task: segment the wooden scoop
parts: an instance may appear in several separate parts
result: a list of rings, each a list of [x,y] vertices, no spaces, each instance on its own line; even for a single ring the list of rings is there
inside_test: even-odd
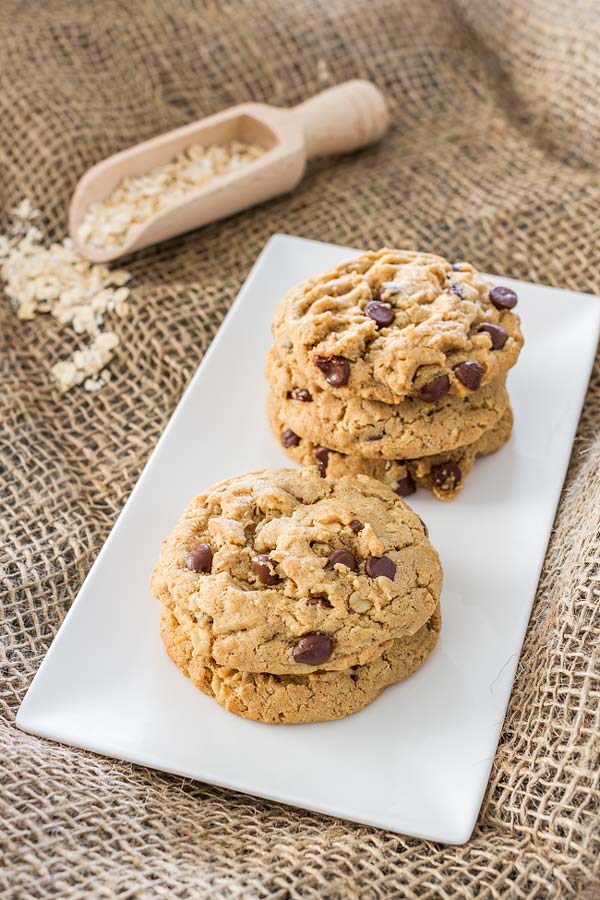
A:
[[[374,84],[363,80],[352,80],[327,90],[291,109],[278,108],[259,103],[245,103],[154,138],[109,157],[88,170],[78,183],[71,204],[69,218],[70,235],[80,253],[94,262],[109,261],[225,217],[293,189],[303,177],[307,159],[319,156],[349,152],[381,139],[389,124],[385,98]],[[124,178],[141,175],[170,161],[192,144],[211,145],[227,143],[233,139],[264,147],[268,151],[252,162],[186,193],[131,232],[123,244],[103,247],[84,242],[78,236],[78,230],[90,205],[106,200]]]

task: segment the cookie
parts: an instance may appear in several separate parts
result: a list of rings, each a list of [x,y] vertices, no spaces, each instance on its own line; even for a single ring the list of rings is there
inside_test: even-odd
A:
[[[210,657],[196,651],[185,627],[180,624],[172,611],[164,606],[161,613],[161,635],[170,658],[196,686],[228,711],[247,718],[273,724],[304,723],[337,719],[358,711],[374,700],[383,689],[410,676],[419,668],[434,648],[440,632],[441,620],[438,606],[427,622],[413,636],[392,640],[378,659],[340,672],[319,670],[306,675],[278,675],[244,672],[220,666]]]
[[[462,488],[466,476],[473,466],[477,457],[494,453],[508,441],[512,430],[513,416],[511,408],[507,407],[500,421],[471,444],[447,452],[415,459],[388,460],[347,455],[337,452],[298,435],[299,442],[287,445],[283,439],[287,422],[274,404],[269,406],[269,420],[274,433],[288,454],[294,461],[307,466],[317,463],[322,474],[335,479],[345,475],[364,474],[383,481],[404,497],[413,494],[418,487],[423,487],[433,492],[439,500],[452,500]]]
[[[327,273],[299,284],[283,298],[273,318],[273,333],[278,356],[329,392],[397,404],[409,396],[434,405],[449,393],[467,397],[504,374],[515,364],[523,342],[518,316],[512,311],[518,299],[510,288],[493,287],[468,263],[453,264],[434,254],[388,249],[365,253]]]
[[[324,669],[339,671],[377,659],[391,639],[415,634],[431,616],[439,601],[442,573],[438,555],[427,538],[421,519],[387,486],[367,476],[321,478],[316,468],[256,472],[228,479],[192,500],[163,548],[151,580],[154,595],[182,621],[188,621],[189,637],[197,653],[214,659],[216,665],[247,672],[298,675]]]
[[[372,458],[415,458],[453,450],[476,440],[498,422],[508,406],[508,395],[504,377],[499,377],[466,398],[448,394],[437,405],[427,404],[411,397],[397,404],[389,404],[350,395],[342,397],[303,380],[302,375],[292,369],[271,350],[268,354],[266,372],[270,385],[269,406],[276,407],[283,426],[282,434],[289,443],[294,441],[293,435],[301,435],[317,444],[326,444],[329,448],[348,455]]]

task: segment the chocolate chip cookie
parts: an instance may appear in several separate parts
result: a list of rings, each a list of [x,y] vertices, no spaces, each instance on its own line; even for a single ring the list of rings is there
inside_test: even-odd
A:
[[[439,557],[427,538],[422,521],[387,485],[363,475],[333,480],[321,477],[316,467],[300,470],[259,471],[226,480],[193,499],[164,545],[152,578],[153,593],[184,627],[196,654],[213,660],[216,666],[248,672],[295,676],[323,670],[342,671],[380,659],[392,640],[412,636],[430,619],[439,602],[442,574]]]
[[[439,636],[441,620],[438,606],[424,625],[412,636],[390,641],[379,659],[341,671],[317,670],[309,674],[279,675],[240,671],[218,665],[211,656],[204,654],[195,647],[186,624],[181,625],[172,609],[163,606],[161,614],[161,633],[169,656],[182,671],[200,689],[228,711],[244,717],[272,724],[306,723],[341,718],[357,711],[372,702],[384,688],[406,678],[419,668],[431,652]]]
[[[452,263],[434,254],[386,249],[365,253],[329,272],[300,284],[284,297],[274,316],[273,331],[277,355],[310,380],[316,380],[325,391],[393,404],[412,397],[434,405],[450,393],[465,398],[507,373],[517,360],[523,341],[518,317],[513,311],[518,299],[510,287],[493,287],[469,263]]]
[[[286,447],[298,445],[294,436],[301,435],[318,445],[325,443],[329,448],[348,455],[370,458],[415,458],[449,451],[473,442],[495,425],[501,418],[508,405],[508,396],[503,375],[468,396],[447,395],[436,404],[427,404],[410,396],[396,405],[351,395],[342,396],[323,390],[320,385],[306,382],[302,374],[280,359],[272,347],[267,358],[266,375],[270,385],[269,408],[275,408],[283,425],[282,441]]]
[[[413,459],[386,459],[343,454],[294,432],[294,440],[290,441],[287,419],[276,403],[269,403],[269,420],[274,433],[290,457],[302,465],[318,465],[321,474],[335,479],[343,475],[364,474],[383,481],[402,497],[411,496],[420,486],[430,490],[439,500],[452,500],[464,485],[465,477],[472,468],[477,457],[492,454],[501,448],[508,440],[512,431],[513,415],[509,405],[498,422],[471,444],[445,452]]]

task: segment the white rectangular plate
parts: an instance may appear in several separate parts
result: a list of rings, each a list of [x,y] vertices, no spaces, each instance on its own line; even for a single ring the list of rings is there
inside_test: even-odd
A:
[[[16,724],[31,733],[151,767],[344,818],[442,842],[463,844],[472,832],[490,772],[598,340],[600,308],[597,298],[505,279],[518,292],[526,346],[509,382],[516,420],[513,438],[497,455],[478,461],[458,499],[443,504],[422,489],[409,500],[428,525],[444,566],[443,627],[439,645],[423,667],[406,682],[388,689],[370,707],[342,721],[310,725],[270,726],[235,717],[198,691],[168,659],[158,634],[159,604],[150,597],[149,577],[163,540],[191,497],[218,480],[247,470],[290,465],[268,428],[265,415],[264,356],[270,342],[270,319],[281,294],[299,281],[336,265],[358,251],[287,236],[275,236],[267,244],[174,414],[38,672],[19,711]]]

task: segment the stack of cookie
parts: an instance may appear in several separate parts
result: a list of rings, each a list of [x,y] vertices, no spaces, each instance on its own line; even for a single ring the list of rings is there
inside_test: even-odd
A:
[[[193,500],[164,546],[152,578],[153,593],[162,602],[161,631],[169,655],[195,685],[232,713],[270,723],[308,722],[343,717],[369,704],[385,687],[414,673],[433,649],[440,629],[441,565],[421,520],[388,486],[365,476],[324,479],[314,469],[262,471],[228,479]]]
[[[274,432],[289,455],[301,464],[316,464],[329,476],[364,473],[388,483],[403,497],[424,486],[441,499],[451,499],[461,487],[477,456],[495,452],[510,438],[512,417],[505,375],[516,362],[523,343],[518,316],[512,311],[518,300],[512,288],[491,286],[469,263],[452,263],[432,254],[384,249],[364,254],[329,273],[303,283],[285,295],[273,320],[274,343],[268,355],[266,372],[270,387],[268,414]]]

